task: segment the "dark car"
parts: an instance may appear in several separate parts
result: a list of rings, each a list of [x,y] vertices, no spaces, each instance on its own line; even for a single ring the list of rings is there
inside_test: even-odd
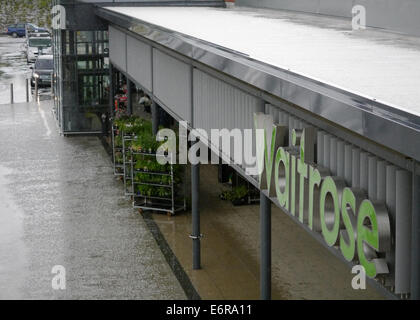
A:
[[[36,26],[36,25],[30,23],[24,24],[26,23],[15,23],[17,24],[12,24],[6,27],[6,34],[13,36],[15,38],[20,37],[24,37],[26,34],[26,30],[28,30],[28,32],[49,32],[48,29]]]
[[[36,81],[38,82],[38,86],[51,86],[51,79],[54,67],[53,60],[53,56],[51,55],[44,55],[38,57],[33,67],[32,66],[32,71],[31,86],[34,87]]]

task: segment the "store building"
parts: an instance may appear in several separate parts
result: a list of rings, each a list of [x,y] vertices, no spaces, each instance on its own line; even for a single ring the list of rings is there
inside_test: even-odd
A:
[[[160,106],[178,121],[187,121],[189,129],[253,129],[256,113],[270,115],[278,134],[275,149],[282,147],[275,167],[285,169],[268,186],[256,176],[248,175],[245,166],[232,165],[238,173],[261,190],[261,298],[270,299],[271,237],[270,212],[271,202],[278,206],[307,232],[350,266],[361,264],[369,268],[370,283],[390,298],[420,298],[420,109],[418,105],[420,98],[420,39],[418,39],[420,4],[407,0],[397,5],[387,0],[388,6],[378,6],[375,1],[267,1],[238,0],[235,8],[224,8],[223,1],[145,1],[60,1],[66,9],[67,28],[55,31],[56,81],[55,85],[57,114],[61,129],[65,134],[97,132],[91,116],[112,115],[115,72],[123,74],[127,81],[141,88]],[[198,187],[199,164],[192,167],[192,232],[194,268],[200,268],[199,192]],[[354,5],[363,5],[368,13],[365,30],[352,30],[351,18]],[[292,148],[292,140],[298,145],[305,140],[305,160]],[[214,153],[221,151],[209,141],[202,139]],[[309,176],[317,172],[320,178],[310,181]],[[299,180],[303,174],[300,170],[306,170],[307,176]]]
[[[57,1],[53,3],[56,6],[60,4],[65,6],[65,13],[62,18],[66,20],[65,29],[54,29],[54,55],[55,73],[54,90],[56,94],[55,105],[56,115],[60,129],[63,134],[81,134],[102,132],[101,115],[109,111],[109,71],[108,28],[106,24],[94,15],[94,8],[89,4],[75,4],[75,1]]]

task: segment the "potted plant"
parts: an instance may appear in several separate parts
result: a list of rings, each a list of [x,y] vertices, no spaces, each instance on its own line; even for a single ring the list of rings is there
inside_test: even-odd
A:
[[[248,203],[248,190],[246,186],[245,185],[241,185],[241,186],[234,187],[231,191],[225,191],[221,193],[220,198],[223,200],[227,200],[231,201],[234,206],[236,206],[243,205]]]

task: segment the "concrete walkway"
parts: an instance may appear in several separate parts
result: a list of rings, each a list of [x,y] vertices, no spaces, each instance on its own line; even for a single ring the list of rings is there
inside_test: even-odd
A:
[[[191,240],[187,236],[191,231],[191,213],[185,213],[169,218],[163,215],[154,215],[154,219],[202,299],[259,299],[259,263],[260,259],[259,236],[259,205],[234,207],[229,201],[223,201],[218,198],[223,186],[217,182],[218,173],[216,166],[202,165],[200,171],[200,200],[201,230],[204,235],[202,242],[202,270],[192,270]],[[298,225],[278,208],[272,204],[272,299],[379,299],[383,298],[376,290],[368,286],[366,290],[354,290],[351,285],[353,275],[348,267],[309,235]]]
[[[123,185],[114,178],[110,159],[97,137],[82,137],[64,138],[59,135],[49,101],[41,104],[0,105],[0,299],[121,299],[184,299],[186,296],[141,216],[133,212],[129,203],[122,197]],[[61,264],[66,270],[66,290],[58,291],[52,289],[52,267]]]

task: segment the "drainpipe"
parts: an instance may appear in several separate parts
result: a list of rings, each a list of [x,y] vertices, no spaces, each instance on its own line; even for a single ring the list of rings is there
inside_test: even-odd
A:
[[[114,79],[114,75],[113,66],[110,62],[109,64],[109,96],[110,112],[110,116],[113,117],[114,113],[114,98],[115,94]]]
[[[261,190],[260,195],[260,243],[261,247],[260,258],[260,296],[261,300],[271,300],[271,201]]]
[[[132,99],[132,82],[127,78],[127,110],[129,115],[132,115],[133,111],[132,104],[133,106]]]
[[[193,242],[193,270],[201,269],[201,254],[200,241],[202,236],[200,232],[200,223],[199,200],[199,195],[200,173],[200,169],[199,164],[194,164],[196,165],[191,165],[191,175],[192,207],[192,235],[190,236]]]

